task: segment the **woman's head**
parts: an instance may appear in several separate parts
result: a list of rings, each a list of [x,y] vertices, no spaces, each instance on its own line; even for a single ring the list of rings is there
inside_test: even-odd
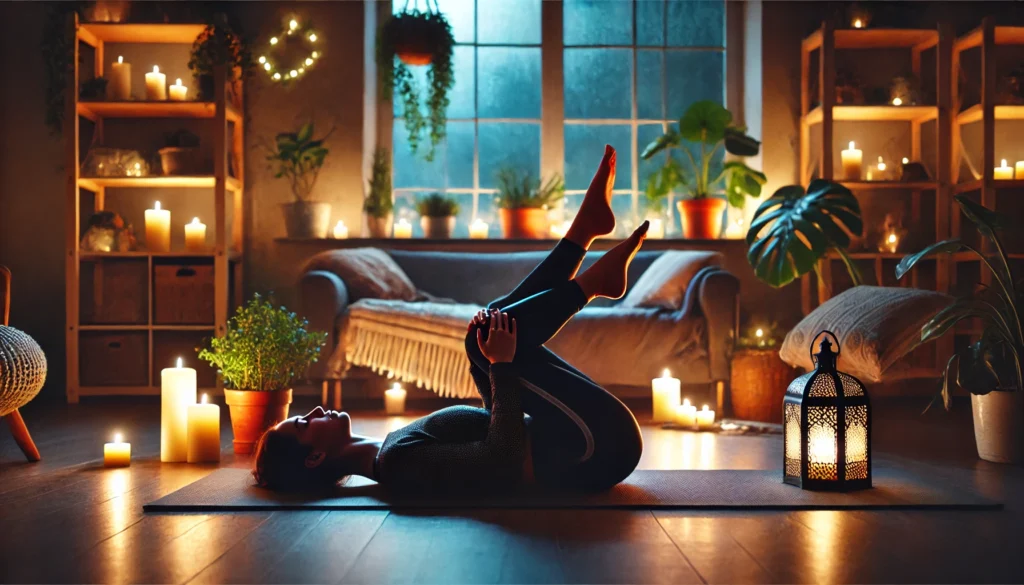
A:
[[[260,486],[280,491],[297,491],[321,488],[335,483],[349,473],[342,457],[345,448],[353,442],[350,417],[345,412],[327,411],[318,406],[304,416],[292,417],[267,430],[260,439],[256,447],[253,475]]]

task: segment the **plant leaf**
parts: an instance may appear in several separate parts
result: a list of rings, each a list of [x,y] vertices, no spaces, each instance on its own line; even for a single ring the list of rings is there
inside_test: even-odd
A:
[[[683,139],[693,142],[702,142],[706,144],[716,144],[725,138],[727,128],[733,119],[730,111],[716,101],[708,100],[702,100],[694,103],[688,108],[679,121],[679,134]]]
[[[726,127],[724,138],[726,151],[733,155],[746,157],[755,156],[759,153],[760,142],[753,138],[745,134],[745,131],[736,127]]]
[[[895,273],[897,279],[901,278],[912,269],[915,264],[922,259],[933,254],[944,253],[952,253],[961,250],[963,245],[959,239],[955,238],[931,244],[924,249],[914,254],[908,255],[901,259],[896,268]]]
[[[678,146],[680,141],[680,136],[674,127],[670,127],[668,131],[647,145],[641,154],[641,158],[645,160],[666,149]]]
[[[304,144],[310,141],[312,137],[314,129],[313,127],[313,123],[310,121],[303,124],[297,134],[296,141],[301,144]]]

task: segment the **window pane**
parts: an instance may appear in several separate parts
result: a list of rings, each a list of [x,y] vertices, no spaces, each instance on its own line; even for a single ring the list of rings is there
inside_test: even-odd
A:
[[[627,49],[566,49],[564,55],[564,105],[565,117],[570,119],[591,118],[631,118],[631,107],[632,51]]]
[[[469,238],[468,226],[472,222],[473,214],[473,202],[475,195],[468,193],[449,193],[448,196],[455,198],[458,202],[460,207],[459,212],[456,217],[456,224],[452,234],[452,238]]]
[[[483,192],[478,195],[477,200],[478,209],[476,217],[488,224],[488,232],[489,238],[501,238],[502,236],[499,214],[494,202],[496,195],[494,192]]]
[[[396,223],[400,219],[404,219],[412,225],[412,236],[418,238],[423,237],[423,231],[420,225],[419,216],[416,210],[416,202],[418,198],[423,197],[435,191],[416,191],[412,192],[407,191],[403,192],[396,192],[393,211],[394,215],[394,220]]]
[[[615,189],[630,189],[632,172],[630,151],[631,147],[631,127],[627,125],[596,125],[570,124],[565,126],[565,174],[566,190],[586,190],[603,156],[605,144],[609,144],[618,150]]]
[[[481,0],[477,24],[478,30],[478,42],[485,44],[541,44],[541,0]]]
[[[481,188],[496,188],[495,176],[498,170],[504,166],[510,166],[528,171],[535,177],[539,176],[540,162],[540,124],[496,123],[480,123],[478,128],[479,136],[479,182]]]
[[[563,17],[563,37],[565,45],[627,45],[632,44],[633,7],[630,1],[614,0],[564,0]]]
[[[475,84],[474,50],[473,46],[455,46],[453,54],[453,63],[455,83],[448,94],[450,101],[448,112],[449,118],[475,118],[475,99],[474,94]],[[428,67],[408,67],[413,75],[419,95],[420,110],[426,115],[425,103],[428,97],[429,87],[427,76]],[[393,109],[395,117],[402,117],[403,103],[396,91],[393,100]]]
[[[668,0],[667,12],[668,34],[667,45],[674,46],[724,47],[725,9],[723,0]]]
[[[658,50],[638,50],[637,55],[637,114],[639,119],[665,119],[665,114],[663,110],[663,68],[664,51]]]
[[[475,130],[473,121],[467,122],[452,122],[447,125],[445,160],[448,177],[447,188],[473,188],[473,173]]]
[[[644,160],[639,157],[639,153],[642,153],[646,146],[663,134],[663,126],[660,124],[645,124],[638,126],[638,158],[639,162],[638,169],[638,186],[641,193],[645,191],[648,178],[662,167],[666,160],[666,156],[660,153],[648,160]]]
[[[474,25],[475,15],[475,0],[437,0],[441,12],[449,22],[456,43],[475,43]],[[401,11],[407,0],[393,0],[393,12]],[[410,6],[416,2],[409,2]],[[422,10],[422,4],[418,7]]]
[[[479,47],[478,56],[480,61],[479,74],[479,118],[541,118],[541,57],[539,48]]]
[[[408,135],[403,120],[397,117],[394,121],[393,132],[393,150],[394,188],[444,186],[444,144],[438,145],[436,154],[432,162],[427,162],[424,158],[425,149],[429,149],[429,142],[421,141],[420,148],[415,154],[409,150]]]
[[[637,2],[636,12],[637,24],[637,44],[641,46],[663,46],[665,42],[665,0],[642,0]]]
[[[722,103],[724,99],[724,56],[722,52],[714,51],[666,51],[665,56],[665,76],[667,88],[667,115],[669,119],[678,119],[689,105],[698,100],[712,100]]]

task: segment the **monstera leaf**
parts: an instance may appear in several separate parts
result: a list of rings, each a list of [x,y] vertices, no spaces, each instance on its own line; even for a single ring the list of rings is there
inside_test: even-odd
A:
[[[748,259],[759,279],[774,287],[781,287],[816,268],[817,262],[831,249],[835,249],[844,261],[854,283],[859,285],[860,277],[855,266],[844,252],[850,241],[846,230],[855,235],[860,235],[863,229],[859,205],[855,196],[842,185],[826,180],[814,180],[807,189],[797,185],[783,187],[761,205],[755,214],[746,238],[749,246]]]

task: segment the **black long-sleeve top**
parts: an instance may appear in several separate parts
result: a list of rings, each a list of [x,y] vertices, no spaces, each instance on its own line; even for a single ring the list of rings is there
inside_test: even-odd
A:
[[[520,400],[521,384],[514,366],[508,362],[491,365],[489,380],[490,396],[485,396],[485,404],[489,409],[459,405],[439,410],[387,435],[380,450],[377,461],[377,480],[389,489],[448,492],[464,489],[470,490],[482,487],[497,488],[514,486],[522,480],[524,462],[527,452],[527,431]],[[479,386],[488,381],[480,373],[474,373]]]

